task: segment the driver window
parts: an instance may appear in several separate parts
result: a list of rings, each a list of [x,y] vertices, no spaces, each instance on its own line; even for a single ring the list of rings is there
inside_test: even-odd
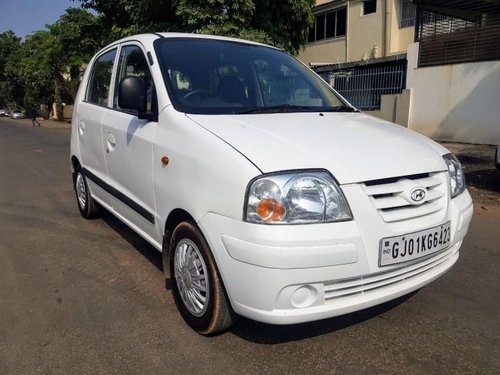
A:
[[[116,79],[116,84],[115,95],[113,103],[113,108],[120,109],[118,102],[118,86],[122,79],[130,76],[134,76],[142,78],[146,84],[147,90],[147,113],[157,113],[157,102],[154,82],[146,59],[141,49],[137,46],[126,46],[121,49]]]

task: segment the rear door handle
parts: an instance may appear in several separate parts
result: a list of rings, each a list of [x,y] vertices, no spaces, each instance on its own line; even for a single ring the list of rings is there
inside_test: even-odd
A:
[[[109,152],[113,151],[116,145],[116,140],[113,134],[109,133],[108,133],[106,138],[107,144],[107,148],[106,150],[109,154]]]
[[[84,135],[83,134],[85,130],[86,126],[84,121],[79,121],[78,126],[79,131],[80,135]]]

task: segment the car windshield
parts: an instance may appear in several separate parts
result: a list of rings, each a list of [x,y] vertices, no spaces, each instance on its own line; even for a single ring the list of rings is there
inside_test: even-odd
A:
[[[333,90],[329,85],[290,55],[274,48],[231,41],[195,38],[163,38],[155,41],[155,48],[166,85],[174,107],[181,112],[200,114],[235,114],[332,111],[355,111],[352,107],[348,106]]]

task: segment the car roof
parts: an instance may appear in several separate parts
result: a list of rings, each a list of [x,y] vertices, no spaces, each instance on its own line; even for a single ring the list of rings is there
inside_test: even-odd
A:
[[[246,44],[263,46],[267,47],[276,48],[269,45],[248,40],[237,38],[221,36],[206,34],[182,33],[157,33],[157,35],[160,35],[165,38],[195,38],[211,40],[216,40],[236,42]]]
[[[214,40],[227,41],[240,43],[249,45],[260,46],[277,49],[277,51],[281,49],[268,45],[252,41],[241,39],[236,38],[212,35],[204,34],[187,33],[165,32],[153,32],[149,33],[146,33],[129,36],[115,41],[103,48],[100,52],[109,48],[116,45],[132,41],[136,41],[147,44],[152,43],[156,40],[163,38],[167,39],[170,38],[182,38],[191,39],[195,38],[197,39]]]

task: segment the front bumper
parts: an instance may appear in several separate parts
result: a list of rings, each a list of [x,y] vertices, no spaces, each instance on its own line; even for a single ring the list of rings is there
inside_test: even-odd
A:
[[[369,201],[349,199],[356,219],[349,222],[280,226],[253,224],[211,213],[204,216],[198,224],[205,235],[214,255],[232,306],[236,313],[254,320],[274,324],[291,324],[323,319],[356,311],[385,302],[419,289],[445,273],[458,259],[460,247],[472,216],[472,200],[466,190],[464,193],[450,201],[444,215],[432,217],[438,222],[429,222],[429,218],[422,218],[402,224],[390,225],[384,222],[372,208]],[[411,231],[418,231],[445,222],[451,220],[452,236],[450,247],[438,253],[406,263],[383,267],[378,267],[379,239]],[[343,187],[346,195],[364,196],[354,187]]]

